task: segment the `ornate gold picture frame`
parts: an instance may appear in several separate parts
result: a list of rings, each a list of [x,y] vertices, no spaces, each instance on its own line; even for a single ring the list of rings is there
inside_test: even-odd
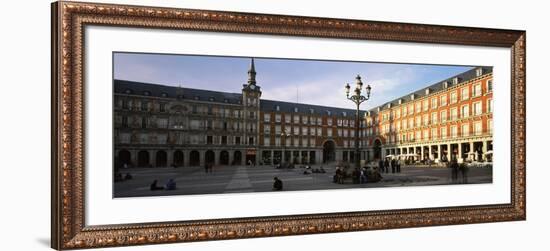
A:
[[[526,133],[525,95],[526,75],[526,56],[525,31],[385,22],[229,12],[87,3],[71,2],[54,2],[52,6],[52,162],[51,183],[52,195],[52,248],[61,249],[89,248],[243,238],[400,228],[526,220],[526,171],[525,167]],[[435,208],[408,208],[393,210],[362,211],[221,219],[104,225],[85,225],[86,209],[85,196],[85,169],[94,167],[85,166],[84,160],[94,156],[85,156],[85,112],[84,77],[86,73],[84,64],[85,52],[84,28],[89,25],[157,29],[218,32],[302,37],[384,41],[493,47],[508,48],[511,53],[511,143],[511,192],[511,203]]]

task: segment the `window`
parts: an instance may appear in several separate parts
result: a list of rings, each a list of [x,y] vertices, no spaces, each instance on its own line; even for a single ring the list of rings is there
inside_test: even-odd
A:
[[[300,122],[300,117],[296,115],[293,116],[293,121],[295,124],[299,124]]]
[[[221,136],[221,143],[222,145],[226,145],[227,143],[227,136]]]
[[[305,136],[306,135],[308,134],[308,128],[306,127],[302,127],[302,131],[301,135]]]
[[[328,126],[332,126],[333,124],[333,119],[331,118],[327,118],[327,124]]]
[[[482,84],[475,84],[473,87],[473,97],[477,97],[481,95],[482,94],[481,85]]]
[[[487,112],[491,113],[492,111],[493,113],[493,101],[494,100],[491,99],[487,100]]]
[[[322,118],[320,117],[318,118],[317,119],[317,125],[322,125]]]
[[[280,123],[281,121],[281,114],[276,114],[275,117],[275,121],[276,123]]]
[[[316,138],[311,138],[310,141],[310,146],[315,146],[315,142],[316,144],[315,139]]]
[[[461,100],[465,100],[469,99],[469,89],[467,86],[465,89],[464,87],[461,91]]]
[[[492,80],[488,80],[487,83],[487,92],[491,92],[493,88]]]
[[[423,133],[423,140],[428,140],[429,138],[429,130],[427,129],[425,129]]]
[[[277,105],[276,107],[276,111],[280,111],[280,106]]]
[[[431,122],[435,124],[436,123],[438,123],[437,117],[437,113],[435,112],[434,111],[431,115]]]
[[[148,125],[147,120],[147,119],[146,117],[142,117],[141,120],[141,128],[147,128],[147,123]]]
[[[285,117],[285,123],[290,123],[291,121],[291,115],[289,114],[285,114],[284,119]]]
[[[276,136],[275,139],[275,146],[281,146],[281,138],[278,136]]]
[[[327,128],[327,137],[332,137],[332,132],[333,132],[332,128]]]
[[[474,115],[481,115],[482,113],[482,103],[480,102],[475,102],[474,105],[473,110],[474,108]]]
[[[421,124],[421,117],[419,116],[418,115],[415,119],[415,126],[420,126]]]
[[[441,122],[446,122],[447,118],[447,112],[448,111],[444,110],[440,112],[440,118]]]
[[[270,121],[270,116],[272,115],[268,114],[264,114],[264,122],[269,123]]]
[[[447,95],[444,95],[440,96],[440,105],[443,106],[447,105]]]
[[[415,105],[415,112],[417,113],[421,111],[421,103],[419,102],[418,101]]]
[[[248,145],[254,145],[254,137],[249,137],[248,140]]]
[[[482,122],[480,121],[476,122],[474,124],[474,135],[481,135],[482,133]]]
[[[491,133],[493,132],[493,120],[488,120],[487,122],[488,132]]]
[[[281,126],[280,125],[276,125],[275,128],[275,133],[276,135],[280,135],[281,133]]]
[[[458,137],[458,129],[456,125],[452,125],[454,126],[451,126],[451,137],[454,138]]]
[[[299,146],[299,138],[294,138],[293,143],[294,141],[293,145],[295,146]]]
[[[451,92],[450,97],[450,103],[452,104],[457,102],[457,93],[458,92],[455,91]]]
[[[241,143],[241,137],[240,136],[236,136],[235,139],[235,145],[240,145]]]
[[[212,115],[213,113],[213,107],[209,105],[207,108],[207,113],[208,115]]]
[[[445,127],[443,127],[439,130],[441,130],[441,135],[442,139],[446,139],[447,137],[447,128]]]
[[[270,133],[270,126],[268,125],[264,125],[264,134],[265,134],[269,135]]]
[[[469,123],[465,123],[467,124],[463,124],[462,127],[462,135],[463,137],[468,136],[469,136],[470,132],[469,131]]]
[[[451,120],[456,120],[458,117],[458,109],[456,107],[452,107],[454,108],[451,108]]]
[[[423,116],[423,125],[425,126],[429,125],[429,118],[427,114],[426,114],[424,115]]]
[[[268,137],[264,137],[264,143],[263,141],[264,145],[265,146],[270,146],[270,138]]]
[[[131,107],[130,101],[124,100],[122,102],[122,108],[125,109],[129,109],[130,105]]]
[[[431,108],[433,109],[437,108],[437,98],[433,98],[431,101]]]
[[[207,137],[206,143],[210,145],[211,144],[213,144],[213,136],[209,135]]]
[[[429,107],[429,103],[428,100],[424,100],[423,103],[423,111],[427,111]]]
[[[141,111],[147,111],[148,109],[148,102],[146,101],[141,101]]]
[[[304,125],[308,123],[308,117],[306,116],[302,116],[301,120],[302,118],[302,124],[304,124]]]
[[[469,105],[465,105],[461,107],[461,116],[462,118],[466,118],[469,117]]]
[[[122,116],[121,121],[121,127],[123,128],[127,128],[128,126],[128,117],[126,116]]]

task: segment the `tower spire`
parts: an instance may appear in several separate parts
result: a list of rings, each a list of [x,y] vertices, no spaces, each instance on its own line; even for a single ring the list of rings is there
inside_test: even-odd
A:
[[[256,85],[256,74],[254,62],[254,58],[251,58],[250,68],[248,72],[248,84],[251,85]]]

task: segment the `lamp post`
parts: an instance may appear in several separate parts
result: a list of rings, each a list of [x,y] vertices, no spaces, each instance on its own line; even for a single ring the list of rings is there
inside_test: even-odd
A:
[[[282,152],[281,157],[282,155],[281,166],[282,168],[282,164],[286,161],[285,154],[286,156],[286,142],[287,138],[289,135],[286,130],[284,130],[282,131],[280,135],[281,135]],[[284,140],[284,144],[283,142]]]
[[[360,116],[359,112],[360,104],[368,100],[370,97],[371,88],[368,84],[365,89],[365,95],[362,95],[362,90],[363,84],[360,75],[356,75],[356,86],[354,90],[352,95],[350,97],[350,86],[347,82],[345,86],[346,95],[347,99],[353,101],[356,105],[355,131],[355,166],[360,169],[360,155],[359,142]]]

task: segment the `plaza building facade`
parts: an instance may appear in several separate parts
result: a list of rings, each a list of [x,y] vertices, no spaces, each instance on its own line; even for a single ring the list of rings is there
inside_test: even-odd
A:
[[[248,82],[242,86],[240,93],[231,93],[136,82],[121,80],[114,80],[114,153],[115,161],[119,166],[148,167],[222,165],[241,165],[276,164],[284,160],[298,164],[313,164],[340,161],[351,162],[355,160],[354,141],[355,131],[354,124],[356,111],[347,109],[261,99],[262,92],[260,87],[256,82],[256,72],[253,58],[248,73]],[[367,150],[361,152],[361,159],[367,158]],[[367,120],[361,119],[361,127],[365,128]],[[364,138],[366,130],[360,130],[360,136]],[[366,111],[360,113],[361,118],[365,118]],[[361,145],[366,146],[367,140],[362,140]]]
[[[443,162],[455,157],[460,162],[467,160],[480,161],[490,161],[492,156],[493,128],[493,83],[491,67],[477,67],[470,70],[417,91],[388,102],[367,112],[366,121],[367,159],[371,160],[393,156],[400,156],[414,160],[431,160],[437,162]]]
[[[114,80],[114,151],[115,163],[119,166],[148,167],[222,165],[251,165],[274,164],[285,162],[300,164],[315,164],[335,162],[354,162],[356,157],[363,161],[373,161],[391,155],[407,156],[412,159],[443,161],[453,157],[464,159],[487,160],[492,147],[492,67],[478,67],[394,100],[368,111],[360,111],[359,136],[360,156],[354,156],[356,110],[263,99],[261,88],[256,82],[256,69],[252,58],[248,74],[248,80],[240,89],[239,93],[222,92],[119,80]]]

